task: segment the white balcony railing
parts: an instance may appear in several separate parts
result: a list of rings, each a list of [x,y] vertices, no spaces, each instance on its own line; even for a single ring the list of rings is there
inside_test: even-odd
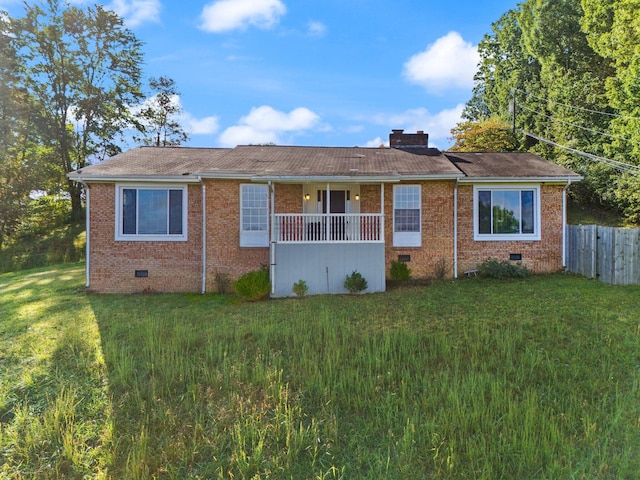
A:
[[[379,214],[273,214],[274,241],[281,243],[309,243],[332,242],[356,243],[367,242],[383,242],[383,216]]]

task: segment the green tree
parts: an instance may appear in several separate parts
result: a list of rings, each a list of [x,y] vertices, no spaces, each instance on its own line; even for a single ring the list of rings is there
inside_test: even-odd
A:
[[[635,0],[582,0],[581,4],[584,11],[582,19],[582,27],[592,48],[607,60],[612,71],[606,81],[606,94],[610,105],[615,113],[611,119],[609,136],[603,144],[605,155],[621,162],[640,165],[640,51],[638,44],[640,37],[640,4]],[[614,181],[609,183],[613,199],[630,220],[640,223],[640,179],[637,175],[626,173],[615,177]]]
[[[135,136],[134,140],[145,145],[160,146],[172,146],[179,145],[188,140],[188,135],[184,130],[179,120],[182,109],[179,99],[179,93],[173,79],[162,76],[158,78],[150,78],[149,85],[152,91],[157,93],[143,105],[136,117],[141,127],[142,136]]]
[[[11,28],[21,69],[20,82],[39,105],[42,119],[41,132],[44,142],[53,148],[50,170],[59,189],[68,191],[71,197],[73,217],[79,218],[82,214],[81,187],[66,179],[67,173],[88,165],[91,161],[119,151],[120,134],[132,123],[129,107],[141,99],[140,86],[142,57],[141,44],[116,14],[99,6],[83,8],[67,5],[61,8],[59,0],[49,0],[36,5],[27,5],[24,18],[12,20]]]
[[[452,137],[450,138],[456,142],[450,149],[451,151],[468,152],[493,152],[516,151],[518,148],[518,140],[512,129],[512,126],[498,118],[489,118],[489,119],[478,121],[466,121],[458,123],[451,131]]]
[[[638,124],[621,135],[624,128],[615,129],[620,125],[633,122],[640,116],[630,113],[631,119],[616,116],[622,109],[622,99],[627,103],[629,110],[640,114],[638,97],[633,100],[632,91],[639,83],[640,77],[634,76],[626,83],[620,79],[632,70],[632,52],[640,35],[622,25],[638,25],[640,16],[630,14],[637,0],[582,0],[526,0],[515,9],[508,11],[492,26],[492,30],[479,45],[480,61],[473,94],[464,111],[465,119],[478,121],[497,116],[509,122],[509,102],[515,102],[517,126],[519,130],[539,136],[561,145],[601,156],[607,156],[624,161],[622,151],[629,152],[631,147],[615,150],[624,141],[615,137],[630,139],[640,131]],[[585,180],[572,187],[571,194],[580,201],[596,203],[624,209],[624,202],[615,192],[623,178],[612,167],[528,137],[519,139],[521,147],[570,168],[584,176]],[[610,60],[616,56],[615,51],[619,51],[621,66],[617,84],[613,80],[615,63]],[[620,17],[620,33],[612,41],[613,24]],[[622,98],[617,104],[612,98],[616,95]],[[627,42],[619,42],[620,38],[628,38]],[[640,153],[640,140],[637,144]]]
[[[42,167],[48,152],[46,146],[41,145],[38,128],[39,113],[37,106],[30,95],[19,84],[17,75],[19,65],[9,28],[8,18],[0,14],[0,247],[15,230],[29,203],[29,193],[39,186],[38,178],[44,173]]]

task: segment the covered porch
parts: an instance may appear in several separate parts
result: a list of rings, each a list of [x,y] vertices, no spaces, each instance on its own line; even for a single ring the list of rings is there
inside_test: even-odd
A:
[[[273,185],[271,189],[270,242],[270,253],[272,296],[278,297],[291,296],[293,284],[301,280],[306,282],[309,294],[348,293],[344,286],[345,277],[355,271],[361,273],[368,283],[367,293],[385,291],[384,184],[370,185],[351,184],[332,182],[324,184],[302,184],[301,213],[276,213],[279,185]],[[361,187],[367,194],[367,199],[362,196]]]

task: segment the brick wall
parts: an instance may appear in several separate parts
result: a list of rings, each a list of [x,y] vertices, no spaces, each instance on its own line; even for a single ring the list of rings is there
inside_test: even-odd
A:
[[[199,291],[201,282],[201,232],[201,191],[199,185],[189,185],[188,190],[188,230],[186,242],[115,241],[115,184],[91,184],[90,189],[89,227],[90,243],[89,285],[90,290],[103,293],[128,293],[148,291]],[[135,277],[135,270],[148,270],[148,277],[144,278]]]
[[[247,182],[235,180],[210,180],[206,182],[207,226],[207,291],[217,291],[215,279],[217,273],[224,273],[232,280],[236,279],[243,274],[269,264],[269,247],[240,247],[240,185]],[[302,213],[302,185],[296,184],[277,184],[275,188],[275,213]]]
[[[522,264],[537,273],[542,273],[558,271],[562,268],[562,197],[563,185],[542,185],[540,194],[541,200],[541,241],[473,241],[473,185],[460,185],[458,193],[458,272],[460,276],[465,270],[476,268],[481,263],[490,257],[500,260],[509,260],[510,253],[522,254]]]
[[[227,274],[232,281],[248,271],[257,269],[263,264],[269,265],[269,247],[240,247],[240,185],[247,182],[232,180],[206,181],[207,233],[207,291],[216,291],[215,277],[217,273]]]
[[[399,255],[410,255],[408,265],[412,272],[412,277],[417,278],[435,276],[438,263],[442,263],[448,271],[448,276],[453,274],[453,196],[455,181],[427,181],[423,182],[402,182],[402,184],[414,185],[421,184],[422,212],[422,247],[393,247],[393,185],[385,185],[385,252],[387,277],[393,260],[398,260]]]
[[[93,184],[90,188],[90,290],[108,293],[154,291],[176,292],[183,291],[200,292],[202,276],[202,185],[189,185],[188,190],[188,242],[147,242],[115,241],[115,184]],[[460,184],[458,191],[458,274],[475,267],[489,257],[508,260],[510,253],[522,254],[522,263],[536,272],[552,272],[562,268],[562,185],[541,186],[542,241],[508,242],[477,242],[473,240],[473,186]],[[409,267],[414,277],[433,277],[442,261],[450,277],[453,273],[453,210],[455,182],[450,181],[405,182],[422,185],[422,247],[393,247],[393,185],[385,185],[384,211],[385,215],[385,267],[388,275],[391,263],[401,255],[410,255]],[[207,291],[216,291],[215,274],[221,272],[234,279],[247,272],[269,264],[269,247],[248,248],[240,246],[240,184],[245,182],[233,180],[207,180],[206,185],[207,227]],[[275,213],[302,213],[302,184],[277,184],[275,188]],[[361,213],[380,213],[380,185],[360,185]],[[135,278],[135,270],[148,270],[149,277]]]

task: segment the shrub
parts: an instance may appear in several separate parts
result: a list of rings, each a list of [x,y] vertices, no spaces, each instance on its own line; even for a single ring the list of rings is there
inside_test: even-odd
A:
[[[297,282],[293,284],[292,290],[295,295],[300,298],[305,297],[308,292],[308,287],[307,282],[301,279]]]
[[[449,261],[445,258],[439,258],[435,263],[435,271],[434,269],[436,279],[442,280],[446,277],[449,272],[451,268]]]
[[[351,275],[347,275],[344,283],[344,287],[352,294],[361,292],[361,291],[365,290],[368,286],[366,279],[358,272],[354,270]]]
[[[395,281],[406,281],[410,279],[411,275],[411,271],[408,267],[407,263],[400,261],[393,260],[391,264],[390,273],[391,279]]]
[[[484,276],[498,279],[511,278],[523,278],[528,276],[531,274],[530,270],[519,262],[515,263],[507,261],[500,261],[496,259],[490,258],[478,266],[479,274]]]
[[[247,301],[256,301],[268,298],[271,290],[271,285],[269,277],[269,270],[267,266],[263,266],[258,270],[249,272],[243,275],[234,282],[233,286],[238,296]]]
[[[218,293],[223,294],[229,293],[231,284],[230,279],[228,273],[224,272],[216,271],[214,279],[215,279],[216,288]]]

